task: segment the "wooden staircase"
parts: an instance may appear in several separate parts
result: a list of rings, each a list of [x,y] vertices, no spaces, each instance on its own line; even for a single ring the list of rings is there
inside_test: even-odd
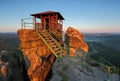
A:
[[[52,37],[47,31],[48,30],[40,31],[37,29],[36,28],[36,32],[38,35],[42,40],[48,47],[54,55],[55,55],[57,59],[60,59],[62,56],[62,48],[60,44],[59,45],[58,41],[54,40],[56,39]]]
[[[62,33],[58,32],[60,31],[54,30],[48,30],[53,32],[49,32],[49,34],[50,34],[54,37],[58,37],[55,39],[59,42],[62,42]],[[61,32],[62,32],[62,31],[61,30]]]

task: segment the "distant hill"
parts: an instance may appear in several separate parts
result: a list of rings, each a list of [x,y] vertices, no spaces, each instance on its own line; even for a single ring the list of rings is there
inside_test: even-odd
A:
[[[9,52],[15,51],[18,47],[19,43],[18,38],[16,33],[0,33],[0,51],[5,50],[7,50]]]
[[[82,33],[86,36],[107,36],[116,35],[120,35],[120,33]]]
[[[119,43],[120,39],[120,34],[115,34],[101,33],[103,34],[99,33],[97,34],[87,34],[83,35],[85,36],[85,39],[89,46],[89,56],[94,59],[100,61],[98,60],[101,56],[102,57],[106,59],[110,62],[118,67],[120,67],[120,58],[119,60],[120,54],[120,41]]]
[[[0,33],[0,37],[5,38],[17,38],[17,33]]]

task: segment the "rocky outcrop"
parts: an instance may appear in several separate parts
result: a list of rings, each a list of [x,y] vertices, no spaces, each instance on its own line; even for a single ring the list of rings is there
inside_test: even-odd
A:
[[[71,53],[68,52],[70,56],[74,56],[76,52],[76,50],[80,49],[81,50],[82,50],[87,53],[88,53],[88,46],[86,42],[84,41],[84,37],[77,29],[70,27],[69,26],[66,32],[65,38],[67,42],[67,44],[66,44],[70,52]]]
[[[8,53],[4,53],[2,52],[4,51],[0,52],[0,81],[28,81],[27,78],[27,76],[25,76],[25,71],[24,66],[23,62],[24,64],[24,60],[21,60],[21,62],[19,56],[21,56],[19,53],[19,51],[9,54]]]
[[[18,31],[18,37],[20,41],[20,44],[21,50],[25,58],[26,63],[27,73],[29,77],[30,81],[45,81],[47,75],[52,65],[54,60],[55,60],[55,57],[49,49],[43,42],[39,36],[37,34],[35,30],[31,29],[21,29],[19,30]]]
[[[58,61],[56,60],[53,65],[52,70],[53,74],[52,72],[53,75],[51,79],[49,80],[52,81],[107,81],[105,80],[106,78],[106,74],[100,67],[96,66],[97,67],[93,66],[95,67],[89,65],[85,60],[82,60],[84,59],[78,56],[76,57],[72,57],[66,56],[64,57],[63,57],[61,61]],[[110,77],[110,81],[119,81],[119,75],[117,74],[111,74]]]

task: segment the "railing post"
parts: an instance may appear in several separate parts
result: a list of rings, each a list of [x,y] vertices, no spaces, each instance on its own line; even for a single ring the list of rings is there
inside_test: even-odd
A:
[[[25,29],[25,27],[33,27],[31,28],[35,29],[35,24],[36,20],[33,18],[24,18],[22,19],[21,20],[21,29]]]
[[[21,19],[21,27],[23,30],[23,19]]]
[[[35,29],[35,19],[33,19],[33,29]]]
[[[25,29],[25,22],[23,20],[23,29]]]
[[[107,70],[106,75],[106,80],[109,81],[110,81],[110,74],[111,68],[108,66],[106,66]]]

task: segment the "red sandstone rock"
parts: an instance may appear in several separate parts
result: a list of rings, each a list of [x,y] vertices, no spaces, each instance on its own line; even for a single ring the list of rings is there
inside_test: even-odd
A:
[[[29,66],[27,70],[28,71],[28,75],[31,81],[45,81],[45,79],[50,69],[52,64],[53,64],[53,62],[55,59],[55,57],[50,50],[44,43],[40,38],[35,31],[36,30],[30,29],[22,29],[18,30],[18,37],[20,41],[21,47],[21,51],[23,52],[24,56],[26,56],[28,60],[30,65]]]
[[[70,52],[69,56],[75,56],[76,49],[72,48],[70,48]]]
[[[73,56],[75,54],[75,50],[80,49],[86,52],[87,54],[88,52],[88,46],[86,42],[84,40],[84,36],[77,30],[71,27],[69,27],[66,32],[66,33],[68,36],[70,40],[69,47],[70,45],[70,56]]]
[[[6,77],[7,71],[6,70],[6,66],[3,65],[1,68],[1,72],[4,77]]]

